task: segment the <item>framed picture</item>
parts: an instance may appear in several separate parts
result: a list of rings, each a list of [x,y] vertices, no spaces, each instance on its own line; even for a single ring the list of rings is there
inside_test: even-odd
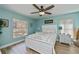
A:
[[[53,20],[46,20],[45,19],[44,24],[49,24],[53,23]]]
[[[9,20],[7,19],[2,19],[1,17],[0,22],[0,26],[3,27],[8,27],[9,25]]]

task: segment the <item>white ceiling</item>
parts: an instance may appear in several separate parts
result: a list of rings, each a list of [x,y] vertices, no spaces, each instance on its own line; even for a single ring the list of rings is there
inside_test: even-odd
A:
[[[39,14],[30,14],[30,12],[39,11],[37,9],[30,4],[6,4],[4,5],[0,5],[2,7],[15,12],[20,13],[24,15],[31,15],[34,16],[32,15],[36,16]],[[47,10],[53,14],[51,15],[57,15],[69,13],[77,11],[79,11],[79,4],[55,4],[54,3],[55,7],[49,10]],[[45,8],[50,5],[52,4],[38,4],[38,6],[39,6],[43,5],[44,7]]]

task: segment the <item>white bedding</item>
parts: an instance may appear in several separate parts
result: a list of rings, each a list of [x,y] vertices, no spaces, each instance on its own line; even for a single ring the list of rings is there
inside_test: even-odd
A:
[[[54,33],[50,33],[52,32],[48,33],[50,32],[38,32],[34,34],[28,36],[27,38],[40,41],[50,44],[53,44],[53,41],[56,41],[56,34]]]

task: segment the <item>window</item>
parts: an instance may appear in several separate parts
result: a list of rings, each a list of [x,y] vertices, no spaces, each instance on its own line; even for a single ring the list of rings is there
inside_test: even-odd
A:
[[[61,20],[60,22],[60,26],[62,26],[61,34],[62,33],[70,34],[73,39],[73,19],[68,19],[66,20]]]
[[[28,26],[26,25],[28,25],[26,21],[23,20],[13,19],[13,38],[20,37],[28,34]]]

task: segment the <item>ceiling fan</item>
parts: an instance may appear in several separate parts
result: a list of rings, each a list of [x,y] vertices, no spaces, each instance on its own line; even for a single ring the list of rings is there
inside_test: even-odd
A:
[[[42,5],[39,7],[35,4],[32,5],[37,9],[39,10],[36,12],[31,12],[31,14],[33,14],[37,13],[41,16],[45,14],[47,14],[51,15],[52,13],[46,11],[56,6],[52,5],[46,8],[45,9]]]

